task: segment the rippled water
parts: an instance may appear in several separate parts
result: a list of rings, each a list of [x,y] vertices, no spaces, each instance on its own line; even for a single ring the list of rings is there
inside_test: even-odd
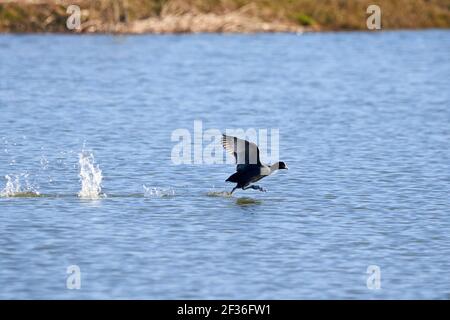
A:
[[[425,32],[342,33],[294,35],[203,35],[115,37],[111,36],[0,35],[0,191],[19,178],[21,197],[0,197],[0,298],[251,298],[435,298],[450,299],[450,82],[450,31],[429,31]],[[290,169],[260,181],[267,193],[250,190],[226,196],[232,185],[223,182],[235,169],[229,165],[174,165],[171,161],[171,132],[179,127],[193,130],[194,120],[202,120],[204,128],[280,128],[280,157]],[[78,265],[81,271],[81,290],[66,289],[67,266]],[[377,265],[381,273],[381,290],[367,289],[368,266]],[[79,197],[85,177],[100,197]]]

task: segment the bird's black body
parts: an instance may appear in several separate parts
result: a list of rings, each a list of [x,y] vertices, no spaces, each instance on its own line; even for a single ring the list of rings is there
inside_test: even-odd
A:
[[[245,165],[240,164],[242,165],[237,165],[237,172],[236,172],[229,177],[226,181],[229,182],[233,182],[237,183],[237,187],[239,188],[243,188],[253,181],[256,177],[260,176],[261,170],[260,165],[251,164]]]
[[[251,184],[269,175],[274,171],[280,169],[288,169],[284,162],[279,162],[271,166],[264,165],[260,162],[259,151],[258,147],[253,143],[231,136],[223,135],[222,143],[225,149],[234,155],[237,165],[236,172],[229,177],[226,181],[235,183],[237,184],[230,193],[232,193],[239,188],[244,190],[250,188],[262,191],[266,191],[259,186],[251,185]]]

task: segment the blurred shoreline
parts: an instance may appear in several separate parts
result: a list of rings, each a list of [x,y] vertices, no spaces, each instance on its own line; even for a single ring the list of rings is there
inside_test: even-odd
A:
[[[280,0],[276,1],[252,0],[98,0],[91,1],[82,0],[0,0],[0,32],[7,33],[99,33],[130,34],[215,33],[239,33],[282,32],[299,33],[311,31],[336,31],[367,30],[366,20],[369,15],[365,12],[369,5],[373,4],[371,0],[325,0],[321,1],[307,0]],[[409,29],[450,28],[450,6],[447,0],[380,0],[376,3],[382,9],[382,30]],[[71,13],[66,10],[71,4],[80,8],[80,27],[72,30],[65,25]]]

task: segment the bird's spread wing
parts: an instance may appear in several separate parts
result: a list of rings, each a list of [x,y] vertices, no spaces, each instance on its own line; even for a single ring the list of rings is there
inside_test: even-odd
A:
[[[235,157],[237,165],[244,164],[255,164],[260,165],[259,149],[258,149],[257,145],[246,140],[240,139],[236,137],[230,136],[223,134],[222,140],[222,144],[226,151],[233,155]]]

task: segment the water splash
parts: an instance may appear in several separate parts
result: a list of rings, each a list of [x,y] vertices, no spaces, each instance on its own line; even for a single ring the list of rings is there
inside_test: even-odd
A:
[[[0,197],[39,197],[40,193],[38,192],[36,187],[31,185],[28,180],[28,174],[23,174],[19,175],[12,176],[8,175],[5,176],[6,182],[5,188],[0,192]],[[24,184],[21,183],[23,180]]]
[[[81,189],[78,194],[79,198],[92,199],[98,199],[106,195],[101,193],[102,185],[101,185],[103,177],[101,171],[99,167],[95,162],[92,152],[82,151],[79,155],[79,160],[80,174],[79,174],[81,185]]]
[[[231,192],[221,190],[217,190],[214,186],[206,193],[207,196],[212,197],[232,197],[232,196]]]
[[[230,192],[226,191],[216,191],[210,190],[212,191],[208,191],[206,195],[210,197],[232,197],[232,194]]]
[[[145,185],[143,185],[144,192],[144,196],[147,197],[170,197],[175,195],[175,190],[172,188],[162,188],[152,187],[148,187]]]

